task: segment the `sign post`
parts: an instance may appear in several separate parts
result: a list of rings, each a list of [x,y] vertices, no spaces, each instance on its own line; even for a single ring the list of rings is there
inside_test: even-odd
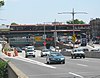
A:
[[[72,37],[73,45],[73,49],[74,47],[74,43],[75,45],[76,38],[75,33]]]
[[[72,37],[72,40],[75,44],[76,38],[75,33]]]

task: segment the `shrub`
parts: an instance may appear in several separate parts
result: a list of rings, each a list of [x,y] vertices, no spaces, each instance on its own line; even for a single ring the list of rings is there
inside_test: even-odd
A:
[[[8,78],[8,71],[7,70],[8,62],[7,62],[0,60],[0,78]]]

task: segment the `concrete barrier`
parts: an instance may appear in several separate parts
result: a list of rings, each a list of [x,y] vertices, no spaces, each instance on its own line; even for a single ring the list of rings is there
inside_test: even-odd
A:
[[[8,78],[30,78],[27,76],[21,71],[13,64],[10,62],[8,62],[7,71],[8,69]],[[0,58],[0,60],[6,61],[8,61],[2,58]]]
[[[85,52],[85,56],[88,58],[100,58],[100,52]],[[71,53],[69,52],[60,52],[65,56],[71,56]]]

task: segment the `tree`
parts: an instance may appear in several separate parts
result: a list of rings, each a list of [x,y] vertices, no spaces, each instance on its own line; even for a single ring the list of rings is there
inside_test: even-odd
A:
[[[4,5],[4,0],[0,0],[0,7]]]
[[[12,23],[10,24],[12,25],[18,25],[18,24],[14,22]]]
[[[81,20],[77,19],[75,19],[74,22],[74,24],[85,24],[85,22]],[[71,20],[66,22],[68,23],[66,24],[73,24],[73,21]]]

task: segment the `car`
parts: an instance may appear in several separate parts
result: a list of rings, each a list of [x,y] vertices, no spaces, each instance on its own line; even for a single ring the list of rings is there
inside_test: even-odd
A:
[[[85,58],[85,51],[84,53],[83,49],[79,48],[76,48],[72,50],[71,55],[72,59],[75,58],[79,57],[82,58],[82,57]]]
[[[32,56],[35,57],[35,50],[31,49],[27,49],[25,50],[26,54],[26,59],[28,56]]]
[[[30,49],[35,50],[35,47],[33,46],[26,46],[22,48],[23,50]]]
[[[51,51],[55,51],[55,48],[52,46],[50,46],[50,49]]]
[[[79,47],[85,52],[89,52],[89,49],[85,47]]]
[[[46,63],[49,64],[54,63],[58,63],[65,64],[65,57],[59,52],[49,52],[51,53],[47,55],[46,59]]]
[[[94,48],[89,51],[91,52],[100,52],[100,48]]]
[[[72,50],[73,49],[63,48],[60,50],[63,52],[71,52]]]
[[[45,48],[41,50],[41,57],[46,56],[48,55],[46,54],[50,54],[50,50]]]

